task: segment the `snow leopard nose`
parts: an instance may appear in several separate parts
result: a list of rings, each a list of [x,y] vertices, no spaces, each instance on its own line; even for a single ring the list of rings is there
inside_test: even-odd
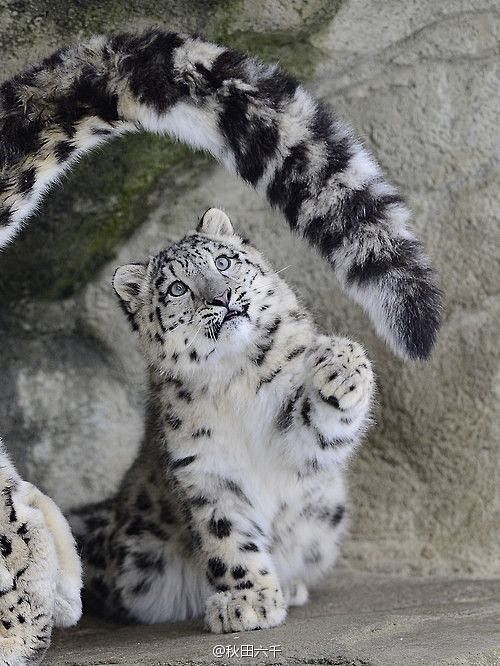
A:
[[[207,299],[207,304],[210,305],[220,306],[224,307],[229,308],[230,301],[231,297],[231,289],[227,288],[221,295],[215,296],[209,301]]]

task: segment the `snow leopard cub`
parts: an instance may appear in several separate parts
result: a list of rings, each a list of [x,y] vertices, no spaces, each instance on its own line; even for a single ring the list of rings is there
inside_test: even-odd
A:
[[[10,459],[0,439],[0,665],[5,666],[34,666],[40,663],[49,645],[53,626],[68,627],[76,624],[81,615],[81,566],[69,527],[61,512],[52,500],[31,484],[21,479]]]
[[[110,614],[150,623],[205,615],[207,627],[215,633],[279,626],[285,619],[288,606],[306,603],[309,586],[320,580],[333,566],[346,521],[345,466],[368,424],[374,382],[370,364],[358,343],[319,334],[287,284],[270,268],[260,253],[235,234],[228,217],[220,210],[208,209],[196,231],[144,264],[125,265],[115,272],[114,287],[142,343],[150,369],[150,391],[145,441],[114,499],[75,511],[71,520],[81,544],[86,573],[86,587],[96,606]]]

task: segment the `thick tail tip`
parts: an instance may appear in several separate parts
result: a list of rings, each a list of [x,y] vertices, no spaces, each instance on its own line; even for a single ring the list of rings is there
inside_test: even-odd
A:
[[[426,360],[430,356],[436,341],[441,321],[442,305],[442,293],[437,285],[435,273],[419,242],[415,240],[399,239],[392,244],[391,251],[382,257],[369,253],[360,264],[354,264],[350,269],[347,282],[350,293],[369,313],[380,336],[386,340],[395,353],[403,359],[412,360]]]
[[[396,342],[395,351],[401,356],[410,360],[425,360],[429,358],[436,342],[441,321],[442,305],[442,294],[433,281],[419,281],[410,288],[408,293],[402,293],[393,313],[389,313]]]

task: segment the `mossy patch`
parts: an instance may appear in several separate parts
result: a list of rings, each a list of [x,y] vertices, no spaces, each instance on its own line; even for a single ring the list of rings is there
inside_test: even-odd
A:
[[[300,79],[306,80],[312,77],[316,65],[323,55],[322,51],[316,44],[314,38],[322,34],[329,26],[334,17],[339,10],[343,0],[312,0],[302,3],[295,3],[295,10],[300,17],[297,27],[285,29],[276,28],[264,31],[234,28],[238,24],[237,17],[250,4],[244,0],[232,0],[223,4],[218,14],[219,22],[215,29],[214,39],[221,43],[249,53],[267,62],[277,62],[285,69]]]
[[[0,299],[5,301],[23,296],[37,296],[50,299],[67,297],[84,285],[96,272],[101,265],[113,257],[118,246],[145,221],[154,204],[154,192],[165,188],[172,196],[178,188],[174,179],[180,168],[193,170],[193,178],[208,166],[210,159],[164,137],[140,134],[121,138],[90,155],[74,168],[70,175],[48,195],[41,211],[33,216],[18,238],[0,254]]]

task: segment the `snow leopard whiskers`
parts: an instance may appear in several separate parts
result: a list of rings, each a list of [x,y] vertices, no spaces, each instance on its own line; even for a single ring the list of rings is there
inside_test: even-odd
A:
[[[115,498],[74,511],[70,518],[82,548],[89,598],[108,614],[144,622],[176,620],[203,615],[211,632],[226,632],[277,626],[285,620],[288,606],[306,603],[309,586],[319,582],[333,565],[347,520],[346,463],[367,428],[374,384],[371,366],[359,344],[346,339],[321,335],[288,286],[255,249],[235,234],[228,217],[221,210],[209,209],[194,232],[146,263],[123,266],[115,272],[113,285],[139,338],[150,369],[150,390],[145,439]]]

